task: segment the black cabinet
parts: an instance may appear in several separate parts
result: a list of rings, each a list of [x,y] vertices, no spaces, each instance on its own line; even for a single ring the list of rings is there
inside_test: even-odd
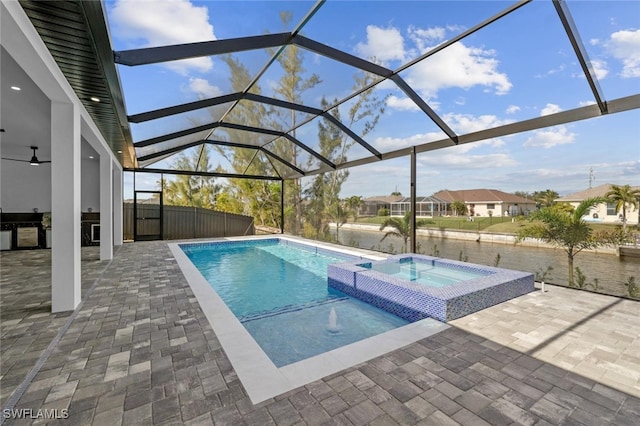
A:
[[[2,249],[30,249],[47,248],[46,231],[42,224],[43,213],[0,213],[0,230],[4,231]],[[83,212],[81,215],[81,246],[96,246],[100,244],[100,212]],[[9,232],[10,247],[5,247],[4,238],[7,238],[7,232]]]

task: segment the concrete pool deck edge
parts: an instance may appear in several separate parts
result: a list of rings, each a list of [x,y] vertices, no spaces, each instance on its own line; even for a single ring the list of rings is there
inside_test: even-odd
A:
[[[396,329],[283,367],[277,368],[183,252],[179,245],[189,243],[168,243],[169,247],[193,292],[252,402],[256,404],[291,390],[407,345],[449,328],[449,326],[432,319],[421,320]],[[384,258],[363,250],[351,249],[347,250],[326,244],[313,244],[294,238],[277,236],[278,239],[340,252],[351,255],[355,253],[376,260]],[[273,239],[275,236],[257,236],[211,239],[210,242]],[[208,241],[198,241],[200,245]]]

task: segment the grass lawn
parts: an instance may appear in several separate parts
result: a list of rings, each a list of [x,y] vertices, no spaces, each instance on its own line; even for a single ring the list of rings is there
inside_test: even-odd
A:
[[[467,230],[476,231],[483,231],[490,227],[500,225],[512,225],[510,217],[495,217],[491,218],[487,217],[475,217],[473,221],[469,221],[466,216],[461,216],[457,217],[437,217],[432,219],[428,219],[431,223],[422,227],[431,227],[449,229]],[[366,223],[379,225],[388,217],[379,216],[375,217],[359,218],[358,223]],[[494,232],[509,232],[495,230]]]
[[[447,229],[456,230],[479,231],[486,232],[515,234],[523,227],[530,224],[529,220],[523,219],[512,221],[512,217],[475,217],[473,222],[468,221],[466,216],[461,217],[439,217],[427,220],[435,222],[422,227]],[[359,218],[358,223],[379,225],[388,217],[379,216],[373,217]],[[614,229],[621,225],[596,223],[589,225],[595,230]]]

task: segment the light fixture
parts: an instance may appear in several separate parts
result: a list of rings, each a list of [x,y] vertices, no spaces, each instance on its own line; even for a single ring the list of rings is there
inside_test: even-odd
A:
[[[30,165],[35,166],[39,166],[43,161],[41,161],[37,158],[36,154],[36,150],[39,148],[36,146],[32,146],[29,148],[33,150],[33,155],[30,161],[29,160]],[[45,162],[51,162],[49,161],[44,161]]]
[[[117,153],[121,154],[122,152],[122,150],[118,150]]]
[[[89,159],[94,159],[94,156],[89,156]]]
[[[90,98],[91,101],[96,102],[100,102],[100,98],[94,96]]]
[[[20,87],[16,86],[11,86],[11,89],[15,91],[20,91],[21,89]]]

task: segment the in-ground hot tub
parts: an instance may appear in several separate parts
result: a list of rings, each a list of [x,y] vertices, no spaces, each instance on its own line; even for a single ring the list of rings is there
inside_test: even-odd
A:
[[[383,261],[365,261],[334,264],[328,266],[328,285],[347,294],[411,321],[415,321],[429,317],[445,322],[473,313],[491,306],[534,291],[534,275],[530,273],[480,265],[415,254],[394,255]]]

